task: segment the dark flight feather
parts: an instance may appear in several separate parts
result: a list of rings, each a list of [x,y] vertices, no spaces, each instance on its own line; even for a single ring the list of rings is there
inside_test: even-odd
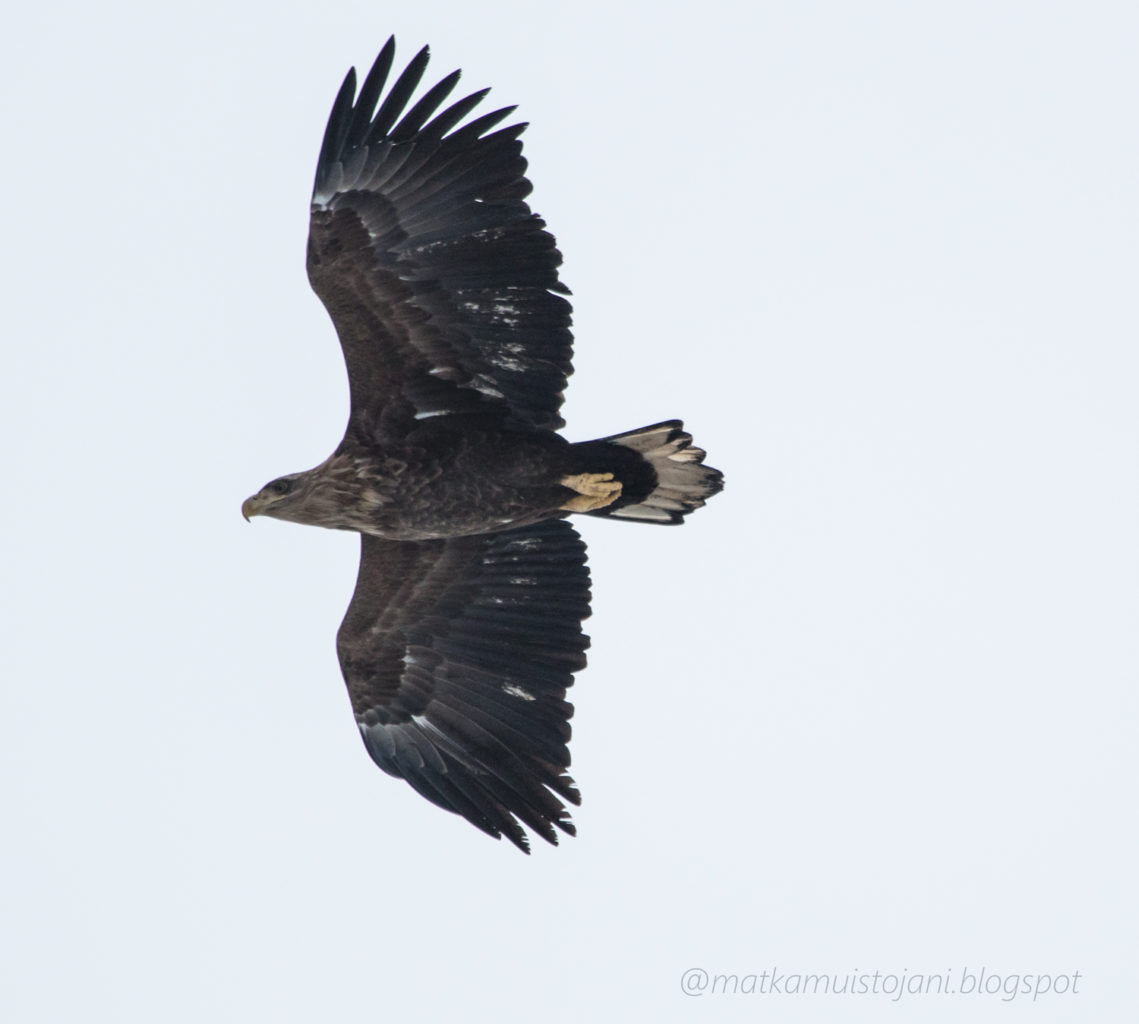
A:
[[[574,672],[584,667],[588,642],[579,625],[589,613],[589,578],[583,542],[565,520],[550,520],[510,532],[415,543],[388,541],[364,535],[357,588],[338,636],[338,652],[356,717],[370,755],[386,772],[404,778],[435,803],[457,812],[491,835],[504,834],[525,850],[525,835],[510,825],[511,815],[554,842],[556,828],[572,832],[563,800],[580,801],[568,775],[571,705],[564,700]]]
[[[552,237],[522,199],[531,191],[518,139],[524,124],[491,131],[513,108],[497,110],[452,131],[487,93],[483,89],[441,110],[460,73],[451,73],[406,110],[427,64],[427,49],[419,52],[372,115],[391,68],[392,53],[386,45],[355,100],[355,75],[349,75],[334,104],[318,162],[309,239],[309,277],[337,327],[347,364],[352,400],[351,423],[374,439],[378,423],[404,430],[417,413],[436,412],[416,405],[417,384],[429,376],[449,392],[443,408],[456,413],[475,412],[533,428],[556,429],[563,424],[559,411],[572,357],[571,310],[556,270],[562,259]]]

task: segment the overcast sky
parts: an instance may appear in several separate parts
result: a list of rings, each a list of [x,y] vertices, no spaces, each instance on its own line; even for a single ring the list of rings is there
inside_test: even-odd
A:
[[[1133,3],[510,3],[63,3],[11,10],[1,40],[5,185],[0,422],[4,440],[0,786],[0,1018],[15,1022],[499,1020],[804,1021],[1123,1020],[1139,1006],[1134,986],[1137,630],[1139,154]],[[680,416],[728,480],[726,490],[679,530],[586,520],[594,585],[591,662],[574,687],[573,773],[583,792],[578,838],[520,856],[376,770],[358,739],[336,660],[333,638],[355,582],[357,540],[347,535],[240,517],[239,503],[271,477],[317,464],[341,438],[347,385],[334,333],[303,272],[308,193],[326,115],[348,65],[367,66],[393,31],[401,63],[430,42],[429,84],[454,68],[525,118],[534,204],[558,237],[574,298],[577,352],[565,413],[573,440]],[[716,974],[950,975],[953,988],[986,974],[1080,976],[1075,994],[959,995],[713,993]]]

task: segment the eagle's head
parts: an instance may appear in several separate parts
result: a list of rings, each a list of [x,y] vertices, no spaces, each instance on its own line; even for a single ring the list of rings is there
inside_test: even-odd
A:
[[[290,474],[276,478],[243,502],[241,511],[246,520],[261,515],[291,522],[337,529],[366,530],[370,526],[366,514],[371,488],[365,487],[359,476],[359,468],[353,459],[334,454],[322,464],[304,472]],[[363,503],[364,514],[355,510]]]
[[[286,520],[295,519],[304,502],[306,488],[300,486],[300,479],[303,474],[291,474],[270,481],[258,492],[244,501],[241,507],[242,516],[248,521],[254,516],[263,515]]]

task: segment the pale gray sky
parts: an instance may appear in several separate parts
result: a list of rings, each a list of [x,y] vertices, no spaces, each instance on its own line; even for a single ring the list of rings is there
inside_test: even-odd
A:
[[[62,3],[10,12],[0,46],[6,129],[0,425],[5,443],[0,723],[5,842],[0,849],[0,1017],[11,1021],[618,1020],[637,1012],[650,1021],[1011,1020],[1002,996],[853,996],[684,994],[683,973],[883,973],[1081,974],[1078,995],[1016,996],[1024,1021],[1115,1020],[1134,1012],[1137,615],[1139,160],[1135,6],[1123,3],[465,3],[236,3]],[[431,81],[461,65],[465,86],[520,105],[537,209],[558,236],[575,305],[577,356],[565,414],[575,440],[681,415],[728,487],[680,531],[585,521],[595,587],[591,664],[573,689],[579,837],[526,858],[430,805],[370,763],[349,711],[332,643],[356,575],[353,537],[240,517],[239,502],[272,476],[318,463],[341,437],[348,397],[338,344],[302,270],[308,194],[327,111],[347,66],[367,66],[392,31],[402,60],[431,43]]]

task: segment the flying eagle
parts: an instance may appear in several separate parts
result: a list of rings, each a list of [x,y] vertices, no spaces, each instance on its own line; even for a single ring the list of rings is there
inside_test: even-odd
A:
[[[702,465],[703,453],[676,419],[594,441],[571,443],[558,434],[563,391],[572,369],[571,307],[556,271],[562,259],[552,236],[524,200],[531,191],[519,138],[526,124],[497,129],[513,106],[468,119],[488,90],[479,91],[442,109],[461,73],[450,73],[407,109],[429,60],[423,47],[382,98],[396,51],[389,38],[356,96],[355,68],[349,71],[333,106],[317,162],[307,252],[307,275],[337,330],[350,379],[350,414],[345,436],[331,456],[313,469],[276,478],[242,504],[242,513],[361,533],[361,556],[356,589],[336,639],[339,660],[366,750],[384,772],[404,779],[428,800],[528,852],[526,825],[551,843],[575,830],[564,802],[581,802],[570,775],[568,686],[586,662],[582,621],[590,614],[585,545],[565,518],[572,513],[660,524],[676,524],[723,486],[721,472]]]

